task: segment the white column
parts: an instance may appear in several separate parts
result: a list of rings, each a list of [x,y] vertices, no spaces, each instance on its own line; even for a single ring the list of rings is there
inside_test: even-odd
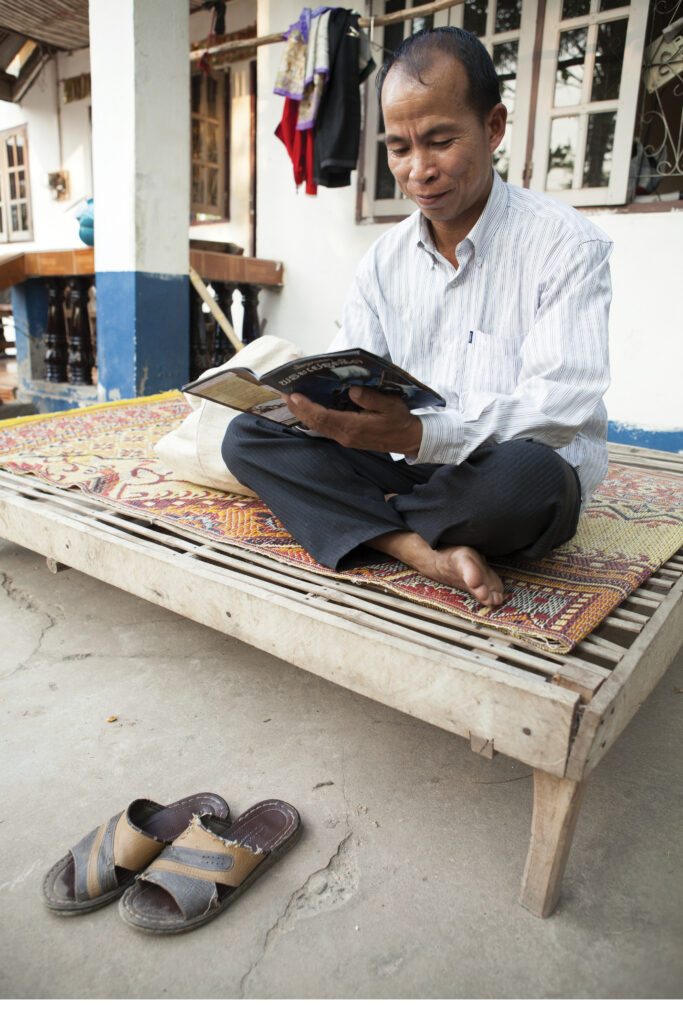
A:
[[[185,383],[189,364],[189,317],[190,119],[189,8],[187,0],[89,0],[92,91],[94,204],[98,318],[98,370],[103,397],[110,399],[152,393]]]

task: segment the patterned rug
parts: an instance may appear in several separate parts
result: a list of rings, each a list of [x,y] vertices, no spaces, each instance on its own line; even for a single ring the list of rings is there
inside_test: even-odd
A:
[[[206,489],[181,481],[153,456],[153,444],[186,416],[189,408],[178,391],[163,395],[60,413],[0,422],[0,465],[11,472],[34,475],[58,487],[79,488],[116,509],[178,526],[212,540],[231,543],[325,575],[374,587],[500,630],[539,649],[565,653],[588,634],[617,605],[683,545],[683,478],[657,472],[614,466],[581,519],[576,537],[543,560],[498,562],[495,567],[504,580],[506,596],[502,606],[487,610],[465,593],[431,581],[392,558],[377,556],[377,562],[337,574],[316,563],[290,536],[266,506],[258,500]]]

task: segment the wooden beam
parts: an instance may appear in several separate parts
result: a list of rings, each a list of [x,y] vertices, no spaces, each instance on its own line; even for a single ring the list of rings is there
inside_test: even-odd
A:
[[[435,0],[433,2],[383,15],[379,15],[373,18],[367,17],[360,17],[358,23],[361,28],[379,27],[430,15],[461,4],[466,0]],[[224,43],[203,49],[190,50],[190,60],[197,60],[205,54],[211,55],[220,53],[224,54],[285,41],[283,32],[271,34],[250,39]]]

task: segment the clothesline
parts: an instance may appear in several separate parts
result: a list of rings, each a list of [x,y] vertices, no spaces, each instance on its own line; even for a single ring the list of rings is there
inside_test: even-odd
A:
[[[465,2],[465,0],[434,0],[432,2],[388,14],[371,17],[361,17],[358,23],[360,27],[366,28],[379,27],[433,14]],[[190,51],[190,60],[198,60],[205,54],[211,55],[220,53],[224,54],[236,51],[285,41],[284,33],[276,33],[246,40],[234,41],[225,43],[202,49]]]

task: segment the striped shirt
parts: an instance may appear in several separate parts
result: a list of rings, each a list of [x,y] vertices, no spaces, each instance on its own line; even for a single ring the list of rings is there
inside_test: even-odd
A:
[[[422,444],[414,462],[461,464],[479,445],[529,437],[555,449],[578,471],[584,506],[607,472],[606,412],[602,397],[609,383],[608,318],[611,289],[608,261],[613,245],[608,237],[572,207],[527,190],[506,184],[494,170],[492,190],[483,213],[466,238],[456,247],[457,270],[435,249],[426,219],[417,211],[377,240],[362,260],[344,310],[343,326],[329,350],[361,347],[391,360],[442,394],[447,408],[418,411],[423,427]]]

